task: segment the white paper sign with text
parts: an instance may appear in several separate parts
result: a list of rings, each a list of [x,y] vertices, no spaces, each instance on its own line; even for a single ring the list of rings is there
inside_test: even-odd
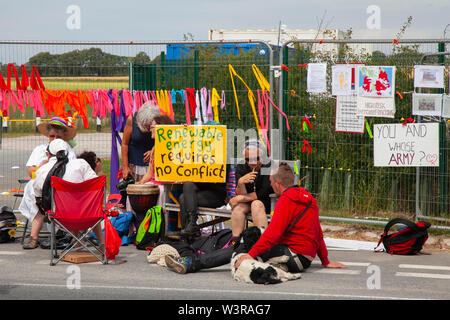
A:
[[[357,96],[336,96],[336,105],[335,128],[335,132],[342,132],[357,133],[364,134],[364,116],[356,116],[357,102]]]
[[[439,123],[412,123],[407,125],[399,124],[375,124],[373,129],[374,145],[374,167],[439,167]]]

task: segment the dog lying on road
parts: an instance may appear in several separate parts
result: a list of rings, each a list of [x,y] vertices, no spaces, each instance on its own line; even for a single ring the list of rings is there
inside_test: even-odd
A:
[[[301,278],[301,273],[292,273],[285,271],[278,266],[283,264],[288,260],[287,256],[278,257],[264,262],[253,259],[244,259],[238,268],[234,267],[235,263],[240,256],[249,252],[252,247],[257,241],[264,230],[257,227],[249,227],[242,233],[241,242],[233,254],[231,261],[231,272],[234,280],[242,282],[260,284],[273,284]]]

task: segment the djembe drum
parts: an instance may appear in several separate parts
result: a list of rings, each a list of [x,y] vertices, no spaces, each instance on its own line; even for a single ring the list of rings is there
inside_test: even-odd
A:
[[[136,215],[136,228],[138,228],[145,217],[148,210],[156,205],[159,195],[159,189],[158,185],[148,184],[129,184],[126,190],[131,206]]]

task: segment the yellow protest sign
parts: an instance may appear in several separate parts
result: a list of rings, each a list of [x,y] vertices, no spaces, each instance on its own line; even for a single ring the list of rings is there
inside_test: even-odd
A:
[[[224,183],[226,179],[226,126],[216,125],[205,126],[195,125],[190,126],[178,125],[157,125],[155,135],[155,181],[168,182],[174,181],[181,182],[189,181],[194,182],[203,182]]]

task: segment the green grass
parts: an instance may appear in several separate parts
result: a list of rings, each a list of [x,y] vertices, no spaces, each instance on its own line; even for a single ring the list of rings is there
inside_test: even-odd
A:
[[[59,78],[55,79],[49,79],[43,80],[46,89],[61,90],[80,90],[103,89],[107,90],[112,89],[118,89],[116,90],[125,89],[129,89],[129,83],[128,78],[124,79],[116,79],[114,78],[110,80],[103,78],[100,81],[94,78],[90,78],[78,79],[74,78],[66,79]]]

